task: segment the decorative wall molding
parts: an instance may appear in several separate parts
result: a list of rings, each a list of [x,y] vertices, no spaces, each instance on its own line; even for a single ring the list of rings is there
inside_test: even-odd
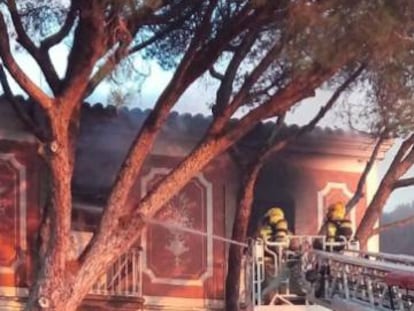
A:
[[[21,251],[27,251],[27,192],[26,167],[16,159],[15,155],[10,153],[0,153],[0,161],[7,163],[10,167],[14,169],[19,184],[15,186],[14,190],[19,192],[15,194],[18,206],[14,207],[18,209],[19,213],[18,218],[16,214],[17,210],[15,212],[15,223],[14,227],[15,233],[15,237],[19,239],[15,241],[15,245],[19,245]],[[20,262],[19,254],[18,253],[16,259],[11,266],[0,266],[0,273],[11,273],[15,272]]]
[[[322,227],[325,215],[324,209],[325,211],[324,201],[325,197],[333,190],[339,190],[348,198],[352,198],[353,194],[349,189],[346,183],[327,182],[324,188],[317,192],[317,200],[318,200],[317,204],[318,226],[318,230]],[[355,232],[356,224],[356,215],[355,208],[353,208],[350,214],[350,218],[352,225],[353,232]]]
[[[224,300],[216,299],[209,299],[199,298],[201,299],[193,298],[186,298],[158,296],[143,296],[145,303],[145,310],[181,310],[211,310],[216,309],[223,310],[225,306]]]
[[[0,132],[0,140],[9,140],[18,142],[22,142],[35,143],[36,141],[35,137],[33,135],[29,133],[16,130],[17,131],[1,129]]]
[[[212,239],[213,231],[213,200],[212,185],[201,172],[194,177],[197,181],[196,186],[199,182],[204,189],[202,189],[205,194],[205,199],[204,197],[206,212],[206,230],[205,234],[207,234],[206,243],[206,262],[205,271],[196,279],[174,278],[161,277],[157,276],[151,268],[148,259],[148,252],[147,237],[148,231],[146,227],[143,231],[142,237],[143,257],[143,272],[148,275],[152,283],[157,284],[182,285],[183,286],[203,286],[205,280],[213,276],[213,237]],[[169,173],[171,169],[155,167],[150,169],[150,172],[141,178],[141,192],[142,198],[147,193],[149,184],[157,175],[165,175]]]
[[[16,287],[10,287],[0,286],[0,298],[1,296],[6,297],[27,297],[29,293],[29,292],[28,288]]]

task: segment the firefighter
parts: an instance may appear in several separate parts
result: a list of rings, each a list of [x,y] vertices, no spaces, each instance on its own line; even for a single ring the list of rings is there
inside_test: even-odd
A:
[[[351,221],[347,219],[344,219],[339,223],[337,231],[338,236],[342,236],[346,238],[346,239],[348,243],[351,239],[353,234],[352,224]]]
[[[353,234],[352,229],[352,224],[349,220],[345,218],[346,214],[346,210],[345,206],[342,202],[338,202],[329,206],[327,214],[326,233],[326,241],[328,244],[334,242],[347,242],[351,239]],[[342,250],[345,246],[334,247],[334,250]],[[342,239],[345,238],[345,241]]]
[[[260,227],[259,232],[259,234],[260,238],[264,240],[264,241],[271,240],[273,236],[273,231],[272,227],[268,224],[264,224]]]
[[[270,239],[272,241],[278,242],[282,242],[287,239],[288,231],[288,224],[284,216],[284,213],[282,209],[278,207],[273,207],[266,212],[263,223],[262,228],[268,230],[264,228],[271,227],[272,231]]]
[[[286,279],[293,273],[291,271],[295,270],[289,260],[288,256],[284,251],[289,249],[288,240],[289,233],[288,228],[288,224],[283,211],[280,207],[272,207],[264,214],[259,232],[261,238],[266,241],[278,243],[276,244],[267,245],[267,251],[265,257],[265,280],[263,284],[263,291],[262,293],[264,301],[269,301],[275,292],[285,292],[287,289]]]
[[[284,213],[282,209],[278,207],[273,207],[268,210],[265,215],[265,221],[266,221],[271,224],[275,224],[284,219]]]

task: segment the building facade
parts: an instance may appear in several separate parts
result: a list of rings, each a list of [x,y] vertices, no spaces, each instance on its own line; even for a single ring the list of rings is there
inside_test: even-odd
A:
[[[228,245],[213,236],[230,238],[233,224],[240,184],[241,169],[227,152],[215,159],[200,172],[167,204],[163,207],[146,227],[141,240],[136,247],[118,260],[97,282],[84,304],[83,310],[136,310],[140,308],[147,310],[210,310],[223,308]],[[249,231],[252,236],[262,216],[269,207],[278,206],[285,210],[291,231],[297,234],[315,234],[322,224],[327,206],[339,200],[347,201],[354,193],[360,175],[373,148],[372,142],[369,138],[326,129],[318,129],[301,138],[283,152],[270,159],[263,169],[258,181]],[[0,99],[0,235],[0,310],[20,310],[33,279],[32,275],[36,260],[38,240],[37,232],[41,219],[41,212],[46,200],[47,176],[34,139],[27,131],[4,99]],[[116,174],[135,134],[148,112],[137,109],[129,110],[86,105],[82,112],[82,122],[77,151],[77,160],[73,182],[74,209],[72,238],[74,247],[71,256],[76,257],[91,237]],[[130,194],[129,204],[133,204],[149,190],[151,186],[171,170],[198,142],[211,120],[201,115],[195,116],[172,113]],[[350,216],[355,227],[360,220],[365,207],[376,189],[376,169],[368,177],[364,197]],[[246,140],[252,142],[259,140],[272,124],[261,124]],[[374,250],[378,243],[374,238],[370,244]]]

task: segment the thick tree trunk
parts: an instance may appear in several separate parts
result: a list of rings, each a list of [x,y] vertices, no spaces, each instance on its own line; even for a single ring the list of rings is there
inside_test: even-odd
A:
[[[368,240],[374,227],[376,223],[380,218],[383,208],[392,192],[392,183],[389,178],[383,180],[380,185],[374,197],[368,207],[361,222],[355,235],[359,242],[362,249],[366,249]]]
[[[239,202],[237,207],[235,220],[233,226],[232,239],[241,242],[246,240],[248,225],[251,213],[254,195],[254,189],[258,175],[262,166],[262,162],[256,163],[246,172],[243,184],[242,184],[239,195]],[[226,280],[226,311],[238,311],[239,309],[240,279],[242,258],[243,254],[243,248],[240,246],[235,244],[231,244],[229,249],[228,268]]]
[[[26,310],[77,310],[69,307],[66,302],[73,294],[71,288],[71,275],[74,271],[70,270],[67,260],[67,254],[70,248],[71,214],[72,203],[71,184],[74,160],[73,138],[68,130],[69,121],[65,122],[57,117],[51,120],[52,142],[48,145],[48,149],[45,151],[51,177],[50,201],[46,213],[45,221],[42,225],[42,245],[39,249],[44,250],[39,252],[39,264],[38,271],[35,282],[31,288]]]

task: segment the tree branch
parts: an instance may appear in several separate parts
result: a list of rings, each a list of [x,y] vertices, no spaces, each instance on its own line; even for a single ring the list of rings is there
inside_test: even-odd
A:
[[[414,185],[414,177],[410,177],[412,178],[406,178],[398,180],[393,184],[393,189],[402,188],[402,187],[406,187]]]
[[[40,142],[45,142],[45,135],[42,129],[39,127],[22,106],[21,102],[14,96],[11,90],[5,73],[2,65],[0,65],[0,82],[4,91],[4,93],[7,99],[11,104],[14,110],[18,116],[22,121],[27,129],[34,135],[37,137]]]
[[[414,144],[414,133],[413,133],[405,140],[404,140],[399,149],[396,155],[393,160],[392,164],[390,165],[396,165],[401,162],[403,161],[410,149],[412,149]]]
[[[267,53],[246,79],[230,103],[220,111],[220,113],[216,115],[215,121],[213,125],[210,129],[211,133],[219,133],[223,129],[227,122],[235,112],[244,102],[248,95],[251,88],[257,81],[263,73],[273,61],[275,56],[282,48],[280,44],[276,43]],[[268,106],[266,105],[262,105],[259,107],[255,109],[257,109],[263,106]]]
[[[393,228],[406,226],[407,225],[414,223],[414,215],[400,220],[399,220],[389,223],[383,225],[376,228],[371,231],[369,237],[375,236],[376,235],[382,232]]]
[[[222,81],[224,79],[224,75],[223,74],[218,72],[214,67],[214,65],[209,68],[209,72],[212,77],[220,81]]]
[[[401,145],[397,153],[382,180],[374,196],[366,210],[364,215],[357,229],[356,236],[360,242],[361,247],[365,247],[372,231],[381,215],[383,208],[389,197],[394,189],[393,186],[397,180],[405,174],[414,163],[414,152],[413,148],[414,140],[414,134],[413,134],[405,140]]]
[[[87,88],[85,97],[86,97],[93,93],[96,88],[116,67],[123,59],[109,56],[105,62],[97,71],[90,80]],[[133,46],[129,49],[127,54],[131,55],[145,48],[168,35],[172,31],[177,27],[197,9],[197,5],[194,5],[194,9],[189,11],[189,13],[183,16],[170,24],[170,26],[160,31],[147,40]],[[134,14],[131,21],[128,22],[129,27],[128,28],[131,34],[131,37],[134,37],[137,32],[139,27],[151,14],[156,8],[152,8],[146,7],[137,11],[139,13]],[[166,23],[166,20],[158,20],[159,23]]]
[[[267,146],[260,152],[262,160],[264,159],[285,147],[285,146],[304,134],[313,130],[320,121],[333,106],[337,101],[340,96],[355,80],[362,73],[365,68],[365,65],[361,65],[336,89],[329,99],[325,105],[321,107],[319,111],[309,123],[301,127],[295,132],[290,135],[284,139],[278,141],[277,135],[273,135],[273,138],[269,141]],[[278,120],[284,121],[279,117]]]
[[[74,36],[74,43],[71,48],[68,58],[67,70],[60,89],[59,94],[66,102],[70,102],[74,105],[78,103],[84,98],[88,84],[89,78],[98,59],[102,57],[107,52],[108,42],[108,37],[115,35],[110,32],[116,29],[108,29],[104,17],[105,13],[104,4],[99,1],[78,1],[80,10],[79,19]],[[67,110],[71,114],[71,108]]]
[[[197,11],[199,10],[199,5],[196,4],[194,0],[190,0],[192,1],[188,1],[188,4],[192,4],[193,8],[186,14],[177,19],[173,22],[169,23],[169,27],[166,28],[153,35],[151,38],[134,46],[129,50],[129,54],[132,54],[139,51],[155,42],[156,41],[160,39],[165,37],[167,35],[172,31],[181,25],[183,22]],[[136,33],[138,30],[136,26],[134,29],[131,29],[131,33]],[[160,25],[161,24],[167,23],[167,21],[158,21]],[[177,16],[180,12],[176,12]],[[174,11],[176,10],[171,10]]]
[[[385,133],[382,133],[378,139],[376,144],[366,165],[361,175],[359,180],[355,191],[352,197],[346,204],[346,212],[347,214],[351,211],[353,207],[357,205],[360,200],[364,195],[363,190],[366,183],[366,181],[367,177],[373,166],[375,162],[381,146],[384,141],[386,138]]]
[[[13,0],[7,0],[7,6],[9,10],[12,19],[13,25],[17,34],[17,42],[18,42],[33,56],[38,54],[38,50],[34,43],[33,42],[29,37],[24,29],[17,9],[16,2]]]
[[[9,39],[8,35],[7,26],[5,22],[2,14],[0,12],[0,56],[3,62],[7,69],[16,81],[25,92],[38,103],[44,109],[48,112],[52,109],[53,101],[36,85],[33,82],[23,71],[18,65],[12,55],[10,49]]]
[[[211,158],[227,149],[232,143],[245,135],[248,131],[271,111],[272,113],[277,110],[285,111],[300,100],[306,96],[307,92],[300,91],[309,87],[317,88],[316,82],[321,83],[327,79],[328,72],[332,74],[330,70],[327,71],[313,72],[296,79],[286,88],[285,92],[281,92],[278,98],[263,105],[262,109],[259,107],[251,111],[248,116],[241,119],[236,125],[220,136],[218,136],[213,133],[209,132],[205,140],[172,171],[161,183],[156,186],[141,200],[140,209],[133,213],[140,219],[142,214],[150,217],[154,214],[153,206],[161,206],[170,196],[167,190],[174,185],[174,187],[180,187],[186,183],[191,177],[191,173],[199,170],[206,165]],[[306,79],[306,81],[311,81],[307,84],[303,84],[301,79]],[[295,89],[295,95],[292,94]],[[249,117],[252,113],[253,117]]]
[[[277,119],[274,127],[269,137],[267,144],[267,146],[270,146],[274,144],[278,137],[278,135],[285,124],[286,114],[287,113],[282,113]]]
[[[292,105],[314,94],[314,89],[319,86],[322,82],[327,80],[339,68],[331,69],[325,69],[315,68],[304,74],[299,75],[284,88],[275,94],[264,103],[250,111],[249,113],[240,119],[236,126],[228,130],[226,134],[224,134],[228,140],[235,141],[239,139],[244,131],[241,129],[249,128],[250,124],[255,124],[261,120],[281,114],[290,109]],[[225,127],[220,123],[217,128],[216,124],[211,127],[220,131]],[[225,114],[223,117],[227,117]]]
[[[220,86],[217,91],[216,98],[216,103],[213,107],[213,115],[219,114],[224,110],[226,105],[229,103],[233,90],[233,84],[240,66],[256,40],[258,32],[257,30],[252,30],[247,33],[245,37],[240,44],[239,47],[234,54],[223,76]]]
[[[55,33],[48,37],[43,40],[40,45],[40,49],[44,51],[47,51],[52,47],[56,45],[62,41],[69,33],[71,29],[74,24],[76,16],[76,11],[75,7],[73,3],[75,1],[71,1],[71,6],[64,22],[60,29]]]
[[[96,238],[106,237],[114,225],[114,218],[120,217],[123,212],[128,194],[125,190],[126,186],[131,187],[137,176],[162,126],[168,118],[170,111],[180,97],[188,87],[197,77],[193,73],[192,69],[194,65],[195,57],[200,51],[199,47],[202,40],[206,34],[206,30],[212,11],[213,6],[211,6],[190,44],[185,55],[184,55],[171,80],[158,99],[154,107],[142,126],[140,131],[135,138],[118,174],[107,203],[106,210],[105,208]],[[215,59],[209,60],[213,63]]]
[[[400,165],[404,170],[409,168],[410,167],[411,167],[414,162],[414,140],[410,140],[408,144],[412,144],[410,145],[408,145],[407,150],[404,155],[404,156],[401,161]]]
[[[23,48],[27,50],[29,54],[33,57],[38,64],[44,75],[52,91],[53,91],[55,94],[60,84],[60,80],[51,61],[50,57],[47,50],[42,50],[37,48],[24,29],[17,8],[15,0],[7,0],[9,11],[12,18],[12,21],[17,34],[17,42],[21,44]]]
[[[105,62],[97,71],[91,78],[88,85],[85,96],[86,97],[93,93],[97,86],[112,72],[121,61],[123,59],[109,56]],[[134,46],[128,51],[128,55],[131,55],[145,48],[168,34],[172,29],[168,28],[167,31],[158,33],[149,39],[141,43]]]
[[[165,108],[160,111],[156,106],[155,117],[149,125],[143,127],[147,133],[144,140],[139,139],[134,142],[131,150],[118,176],[125,174],[129,175],[125,183],[116,182],[112,192],[97,232],[80,258],[81,266],[79,275],[95,267],[99,263],[98,267],[103,267],[113,261],[116,255],[111,250],[118,247],[129,249],[138,238],[146,218],[150,218],[180,189],[193,177],[194,173],[203,168],[213,157],[227,149],[236,140],[245,134],[262,118],[269,114],[279,114],[287,110],[299,100],[313,93],[313,89],[319,86],[341,68],[345,64],[336,62],[336,66],[318,70],[313,70],[305,74],[296,76],[288,86],[263,107],[255,108],[234,127],[220,133],[207,133],[204,140],[173,170],[151,189],[139,202],[139,206],[131,207],[131,210],[125,210],[125,197],[129,192],[130,187],[124,187],[137,180],[135,175],[130,174],[137,166],[135,160],[148,154],[147,149],[152,144],[159,129],[165,119],[159,119],[159,115],[164,116]],[[246,10],[246,16],[236,17],[236,27],[227,27],[212,41],[201,46],[197,45],[196,56],[189,59],[194,63],[185,63],[175,72],[187,75],[182,78],[183,90],[174,85],[167,90],[171,92],[168,97],[162,99],[165,103],[160,107],[173,105],[177,99],[186,88],[191,83],[214,63],[219,56],[224,46],[242,29],[251,27],[249,20],[255,25],[257,17]],[[91,275],[83,284],[94,281]],[[153,121],[161,121],[154,124]],[[135,154],[136,158],[131,153]]]

